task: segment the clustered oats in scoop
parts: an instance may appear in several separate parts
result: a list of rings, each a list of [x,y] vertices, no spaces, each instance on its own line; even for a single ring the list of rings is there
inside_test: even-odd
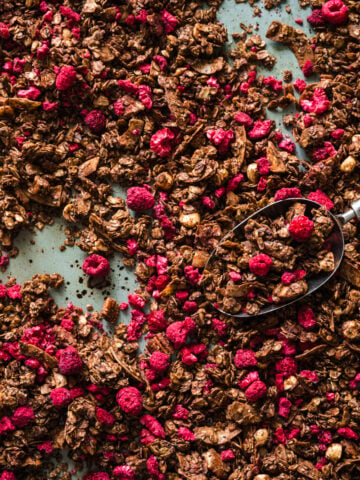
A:
[[[87,278],[98,286],[117,273],[118,253],[126,267],[133,268],[139,287],[121,302],[117,295],[105,299],[101,311],[82,312],[75,301],[57,306],[51,293],[65,281],[56,273],[39,274],[21,284],[3,274],[0,289],[0,480],[349,480],[360,479],[360,226],[352,221],[343,228],[346,245],[342,268],[324,288],[303,300],[271,315],[244,321],[221,314],[214,307],[214,292],[203,290],[204,265],[223,237],[245,218],[274,200],[305,197],[338,214],[359,197],[360,174],[359,39],[359,0],[299,0],[304,13],[290,25],[271,19],[264,39],[257,33],[256,14],[268,18],[267,9],[290,7],[279,0],[248,1],[254,13],[232,38],[217,17],[220,0],[0,0],[0,266],[3,271],[18,253],[13,240],[26,229],[41,229],[61,216],[66,223],[66,248],[76,244],[83,252],[79,261]],[[289,268],[284,265],[274,285],[289,292],[295,282],[305,282],[322,261],[327,264],[324,240],[314,235],[327,229],[325,210],[318,209],[307,222],[295,222],[293,231],[300,239],[285,244],[299,252],[316,239],[311,258]],[[258,281],[276,275],[277,256],[260,248],[253,251],[245,269],[233,269]],[[274,74],[277,58],[267,48],[270,41],[282,44],[299,64],[298,70]],[[282,111],[285,130],[268,117],[268,110]],[[307,272],[303,278],[284,286],[281,277],[291,282],[296,270]],[[253,223],[246,235],[257,236],[258,228]],[[301,24],[311,25],[311,38],[305,34]],[[227,40],[234,40],[231,50],[225,48]],[[316,258],[324,244],[324,258]],[[74,463],[64,461],[64,450]],[[111,324],[111,336],[103,329]],[[323,228],[315,222],[324,217]]]
[[[308,281],[323,272],[330,273],[335,269],[334,258],[328,239],[333,229],[333,221],[327,213],[326,207],[312,210],[310,216],[305,215],[306,205],[295,201],[285,214],[275,218],[257,217],[248,221],[243,229],[235,229],[218,246],[206,269],[209,273],[204,278],[207,293],[213,292],[216,305],[226,312],[234,314],[244,312],[253,315],[259,313],[262,307],[272,304],[286,303],[305,294],[308,290]]]

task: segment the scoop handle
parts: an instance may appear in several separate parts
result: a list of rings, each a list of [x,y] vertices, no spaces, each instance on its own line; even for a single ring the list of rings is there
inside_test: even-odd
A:
[[[337,215],[337,218],[340,222],[343,225],[347,223],[351,220],[355,218],[360,221],[360,199],[355,200],[350,206],[350,209],[345,212],[341,214]]]

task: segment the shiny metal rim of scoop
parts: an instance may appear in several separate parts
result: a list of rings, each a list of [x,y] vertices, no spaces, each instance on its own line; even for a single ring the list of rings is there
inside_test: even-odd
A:
[[[236,318],[256,318],[263,315],[272,313],[278,310],[300,301],[313,293],[331,279],[336,273],[340,266],[344,253],[344,247],[345,243],[342,228],[343,225],[353,219],[360,219],[360,198],[351,204],[350,209],[342,214],[335,215],[328,210],[328,214],[334,223],[334,230],[328,240],[331,246],[331,250],[334,255],[335,269],[330,273],[322,273],[309,280],[308,284],[309,288],[305,294],[285,303],[275,305],[271,304],[262,308],[258,314],[251,315],[244,312],[233,314],[225,311],[218,307],[215,307],[218,311],[226,315]],[[275,202],[258,210],[237,225],[222,238],[218,245],[212,252],[204,268],[204,273],[206,273],[207,267],[216,254],[217,249],[226,238],[234,231],[243,227],[249,220],[261,215],[272,218],[282,214],[295,202],[303,203],[307,205],[306,213],[309,213],[312,208],[318,208],[322,206],[314,201],[303,198],[290,198]]]

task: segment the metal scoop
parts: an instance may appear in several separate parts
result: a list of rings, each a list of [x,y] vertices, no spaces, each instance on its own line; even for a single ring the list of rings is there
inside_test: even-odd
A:
[[[308,289],[305,294],[285,303],[277,304],[271,304],[262,308],[256,315],[250,315],[244,312],[236,314],[232,314],[217,308],[218,312],[237,318],[252,318],[271,313],[297,302],[311,294],[321,287],[333,277],[340,266],[344,253],[344,238],[342,230],[342,226],[354,218],[360,219],[360,198],[352,203],[350,209],[342,214],[335,215],[328,211],[328,214],[334,223],[334,227],[333,231],[327,240],[330,245],[334,258],[335,266],[334,270],[329,273],[325,272],[319,274],[308,281]],[[275,202],[255,212],[240,223],[223,237],[218,246],[233,232],[239,230],[243,230],[245,226],[250,219],[255,219],[260,216],[264,216],[270,218],[275,218],[285,213],[291,205],[295,202],[301,203],[306,205],[306,214],[310,216],[312,209],[322,207],[319,203],[303,198],[291,198]],[[209,264],[216,254],[217,247],[212,252],[207,262],[204,270],[206,271]]]

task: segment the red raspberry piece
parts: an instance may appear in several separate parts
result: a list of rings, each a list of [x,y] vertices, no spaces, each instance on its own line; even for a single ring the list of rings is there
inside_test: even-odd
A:
[[[187,335],[192,332],[195,328],[195,323],[189,316],[183,321],[178,321],[171,324],[167,327],[166,331],[166,335],[169,340],[174,343],[175,348],[178,349],[185,345],[187,339]]]
[[[237,112],[233,117],[235,121],[244,126],[249,127],[253,124],[253,121],[251,117],[247,114],[243,112]]]
[[[278,93],[278,92],[282,91],[283,88],[282,81],[275,78],[271,76],[264,78],[264,84],[268,86],[273,90]]]
[[[153,60],[160,68],[160,70],[164,71],[167,67],[168,66],[168,62],[167,62],[166,58],[161,55],[155,55],[154,57],[153,55]]]
[[[284,139],[278,144],[279,148],[286,151],[291,154],[293,154],[295,151],[295,147],[296,149],[295,143],[293,142],[289,139]]]
[[[10,36],[10,32],[8,28],[8,25],[4,23],[0,22],[0,38],[7,40]]]
[[[255,121],[253,128],[248,132],[248,136],[253,140],[257,140],[261,139],[265,137],[270,133],[272,125],[272,121],[271,120],[267,120],[263,121],[257,120],[259,121]]]
[[[330,102],[326,96],[325,92],[322,88],[318,87],[314,91],[312,99],[308,100],[303,100],[300,102],[302,107],[305,111],[310,112],[317,114],[321,114],[325,112],[328,108],[330,104]]]
[[[325,20],[323,16],[322,11],[321,9],[314,9],[312,13],[307,17],[307,21],[309,22],[311,26],[316,27],[325,23]]]
[[[289,198],[301,198],[302,196],[301,191],[297,188],[296,187],[292,188],[287,188],[285,187],[280,189],[275,193],[274,200],[276,201],[283,200]]]
[[[135,472],[133,468],[129,466],[125,465],[121,465],[114,468],[113,472],[113,476],[116,478],[120,480],[134,480],[135,478]]]
[[[11,418],[12,423],[16,426],[16,427],[21,428],[27,425],[30,421],[34,419],[34,412],[32,408],[28,407],[24,406],[26,407],[21,407],[17,408]]]
[[[17,92],[17,96],[21,98],[25,98],[33,100],[36,100],[41,93],[41,91],[37,88],[33,86],[31,86],[27,89],[24,89],[20,90]]]
[[[170,155],[173,145],[174,147],[175,136],[174,132],[168,128],[164,128],[156,132],[151,138],[150,143],[150,147],[155,153],[161,157],[166,157]]]
[[[288,418],[290,413],[290,411],[292,404],[287,398],[283,397],[281,397],[279,403],[279,415],[285,418]]]
[[[295,89],[299,91],[299,93],[301,93],[306,89],[307,85],[305,81],[301,79],[298,79],[293,82],[293,87],[294,85]]]
[[[229,181],[227,185],[226,190],[227,193],[236,190],[241,182],[243,182],[245,178],[243,174],[237,174],[231,179]]]
[[[154,206],[155,202],[155,198],[147,188],[143,187],[132,187],[127,190],[127,197],[126,201],[128,208],[134,211],[141,211],[150,209]]]
[[[166,371],[170,364],[170,356],[160,351],[156,351],[151,354],[151,355],[149,359],[149,363],[151,367],[154,371],[158,373],[162,373]]]
[[[85,123],[93,133],[99,133],[103,131],[105,127],[106,121],[106,119],[102,112],[98,110],[93,110],[86,114],[85,119],[84,118]]]
[[[58,90],[63,91],[61,90],[66,90],[72,86],[76,80],[77,73],[74,67],[70,65],[66,65],[62,67],[61,68],[56,79],[56,86]]]
[[[325,193],[320,190],[316,190],[315,192],[311,192],[308,196],[308,199],[316,202],[324,206],[329,210],[330,210],[334,207],[334,203],[332,201]]]
[[[267,157],[262,157],[258,159],[257,158],[256,162],[260,175],[267,175],[270,171],[270,163]]]
[[[230,449],[229,449],[221,452],[221,460],[224,462],[233,461],[231,460],[235,459],[235,456],[232,450]]]
[[[14,430],[15,430],[15,426],[12,423],[9,417],[8,417],[5,416],[0,419],[0,435],[2,435]]]
[[[160,470],[159,463],[155,455],[151,455],[147,460],[146,464],[148,472],[152,477],[153,478],[159,480],[164,480],[166,475],[160,474]]]
[[[70,375],[78,373],[82,369],[83,363],[81,358],[77,350],[74,347],[70,346],[65,349],[57,351],[57,356],[59,360],[59,365],[58,363],[59,370],[62,374],[66,375]]]
[[[166,34],[170,33],[176,28],[179,20],[165,9],[161,11],[162,20],[164,25],[164,29]]]
[[[119,99],[115,101],[113,105],[114,111],[114,112],[117,116],[121,116],[124,114],[125,110],[124,104],[123,103],[121,99]]]
[[[137,388],[133,387],[124,387],[118,391],[116,396],[116,400],[122,410],[126,413],[133,415],[139,415],[142,409],[143,403],[141,392]]]
[[[234,362],[237,368],[246,368],[254,366],[257,366],[258,363],[256,358],[255,357],[255,352],[251,350],[247,349],[238,349],[235,355]]]
[[[258,380],[254,382],[245,390],[245,395],[248,401],[251,402],[255,402],[260,399],[267,395],[267,388],[265,383],[259,380]]]
[[[314,311],[308,306],[302,306],[299,310],[297,320],[298,318],[298,323],[306,330],[311,330],[315,327],[317,323]]]
[[[348,18],[348,7],[340,0],[330,0],[323,4],[321,9],[322,15],[326,21],[332,24],[337,25],[343,24]]]
[[[353,430],[349,427],[341,427],[343,428],[338,428],[337,433],[341,436],[347,439],[353,440],[355,441],[359,440],[359,435]]]
[[[304,378],[312,382],[313,383],[317,383],[319,382],[319,378],[317,374],[315,372],[308,370],[302,370],[299,375],[303,378]]]
[[[109,274],[110,270],[110,265],[107,259],[97,254],[93,254],[88,257],[84,260],[82,268],[85,273],[92,276],[96,278],[100,278],[104,277]]]
[[[339,129],[335,129],[331,134],[332,137],[337,140],[338,139],[342,138],[343,134],[344,136],[345,130],[340,128]]]
[[[103,472],[95,472],[97,473],[90,474],[85,477],[84,480],[110,480],[110,476],[107,473]]]
[[[14,473],[7,470],[4,470],[1,475],[0,478],[0,480],[16,480],[16,477]]]
[[[48,45],[44,44],[37,50],[36,54],[37,58],[42,59],[46,58],[50,51]]]
[[[251,371],[241,380],[238,383],[239,389],[240,387],[243,391],[244,390],[255,381],[260,380],[260,379],[259,375],[257,371]]]
[[[183,405],[179,404],[175,406],[175,410],[173,414],[173,418],[187,420],[189,412]]]
[[[308,77],[312,75],[313,73],[314,66],[312,62],[308,60],[306,60],[306,61],[302,68],[303,73],[305,77]]]
[[[194,441],[196,440],[194,435],[192,431],[185,427],[180,427],[178,431],[178,436],[184,440],[189,441]]]
[[[107,427],[111,427],[114,424],[115,420],[114,416],[109,412],[99,407],[97,407],[96,410],[96,416],[99,422],[103,424],[103,425]]]
[[[294,375],[297,371],[297,361],[290,357],[284,357],[284,358],[278,361],[275,366],[276,367],[276,371],[286,376]]]
[[[192,285],[197,285],[199,282],[201,278],[201,274],[200,274],[198,269],[191,266],[186,266],[184,269],[185,276],[188,282]]]
[[[139,85],[138,92],[138,97],[141,102],[147,109],[151,109],[152,105],[152,93],[151,88],[147,85]]]
[[[70,391],[68,389],[60,387],[61,388],[56,388],[52,390],[50,394],[50,398],[54,406],[58,407],[62,407],[67,405],[72,399]]]
[[[272,265],[272,260],[268,255],[264,254],[259,254],[254,257],[250,258],[249,263],[249,268],[254,275],[264,276],[268,273]]]
[[[293,239],[297,241],[302,242],[306,241],[312,234],[314,227],[313,221],[306,216],[302,215],[299,215],[292,220],[289,225],[288,230],[290,235]]]
[[[152,332],[157,332],[162,331],[168,326],[167,321],[165,317],[165,314],[163,310],[156,310],[152,312],[147,316],[149,330]]]
[[[149,415],[145,415],[140,418],[140,423],[145,427],[154,435],[160,438],[164,439],[165,437],[165,432],[162,426],[153,416]]]
[[[221,155],[225,155],[227,153],[229,145],[233,142],[234,138],[234,134],[233,130],[225,130],[221,128],[216,129],[211,129],[207,131],[206,136],[214,145],[218,147],[218,150]]]

